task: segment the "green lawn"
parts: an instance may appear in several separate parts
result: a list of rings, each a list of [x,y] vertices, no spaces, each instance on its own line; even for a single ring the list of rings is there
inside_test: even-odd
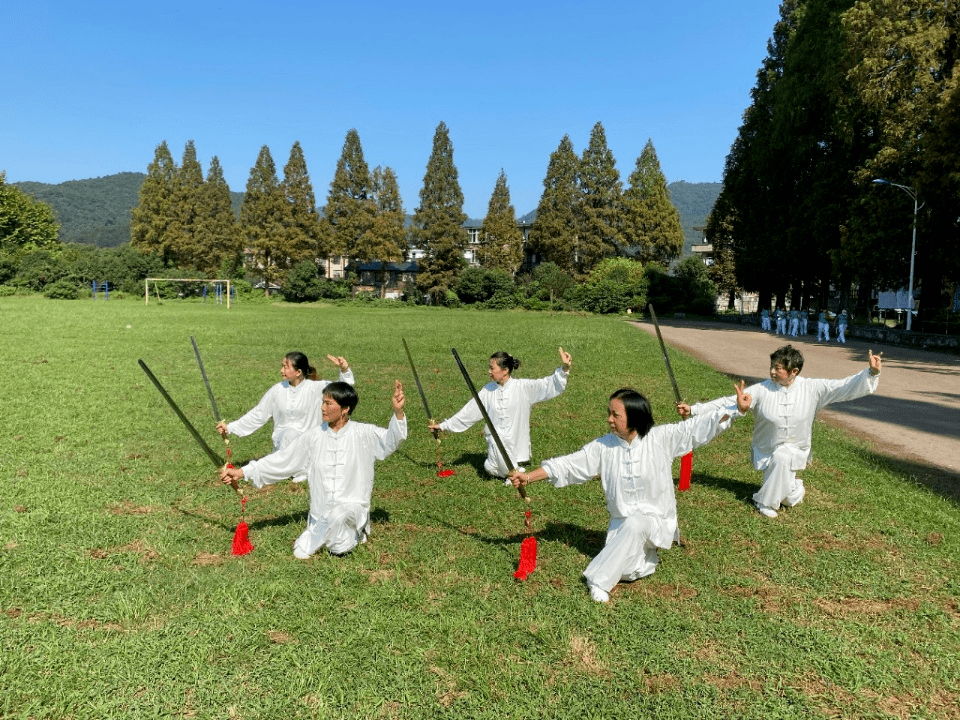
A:
[[[615,589],[607,606],[591,601],[579,574],[602,545],[608,518],[598,482],[559,491],[543,483],[530,488],[539,567],[525,584],[514,581],[525,510],[515,491],[482,476],[482,429],[443,438],[442,460],[456,475],[437,479],[435,450],[400,339],[406,337],[437,420],[457,411],[469,396],[449,349],[455,346],[479,387],[491,352],[505,348],[523,361],[518,377],[542,377],[559,365],[558,345],[573,353],[573,369],[566,394],[533,409],[534,458],[566,453],[605,432],[606,397],[629,384],[650,395],[658,421],[673,422],[672,393],[655,340],[619,319],[513,312],[240,303],[233,307],[171,301],[147,307],[135,300],[68,301],[0,297],[0,408],[0,718],[578,718],[960,718],[960,514],[955,503],[931,494],[887,467],[872,451],[819,422],[815,427],[815,460],[804,474],[807,500],[773,521],[761,518],[747,502],[760,480],[749,464],[750,418],[696,454],[693,489],[677,497],[685,545],[664,553],[655,576]],[[136,363],[142,357],[218,453],[223,452],[189,338],[195,336],[222,413],[230,420],[250,408],[279,377],[280,359],[288,350],[304,350],[329,380],[336,375],[325,354],[345,355],[356,372],[360,422],[388,423],[393,378],[405,382],[411,436],[393,456],[377,466],[371,540],[347,557],[294,561],[290,545],[304,527],[308,488],[287,483],[248,492],[247,519],[255,552],[238,558],[229,552],[241,506]],[[732,392],[728,379],[680,353],[671,355],[679,383],[690,401]],[[269,428],[232,443],[237,462],[270,451]]]

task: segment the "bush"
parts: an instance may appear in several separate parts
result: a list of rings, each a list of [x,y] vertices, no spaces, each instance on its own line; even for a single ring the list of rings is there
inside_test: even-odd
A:
[[[511,275],[503,270],[474,267],[468,267],[462,271],[454,290],[459,300],[467,304],[482,303],[488,301],[499,293],[512,294],[515,289],[515,284]]]
[[[80,296],[80,288],[73,282],[66,279],[61,279],[46,286],[43,293],[45,297],[53,299],[77,300]]]
[[[318,300],[322,295],[321,280],[317,267],[314,262],[308,260],[299,263],[290,270],[284,283],[281,292],[284,299],[289,302],[312,302]]]
[[[498,290],[493,297],[482,304],[485,309],[496,310],[512,309],[518,305],[518,299],[515,293]]]
[[[448,307],[455,308],[461,307],[462,304],[459,297],[455,292],[451,290],[446,290],[444,305]]]

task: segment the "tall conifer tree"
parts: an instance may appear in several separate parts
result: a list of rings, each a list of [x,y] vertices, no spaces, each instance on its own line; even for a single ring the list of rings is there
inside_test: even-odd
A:
[[[579,206],[582,200],[578,185],[579,161],[569,136],[565,134],[556,150],[551,154],[544,182],[544,190],[538,205],[535,225],[530,234],[531,249],[539,255],[544,262],[552,262],[565,273],[572,275],[575,271],[575,261],[578,256],[578,224]]]
[[[514,207],[510,204],[510,194],[505,172],[501,169],[488,205],[488,210],[480,231],[480,242],[477,252],[477,260],[482,267],[490,269],[500,269],[514,276],[523,259],[523,234],[517,226]]]
[[[198,269],[203,262],[204,252],[196,233],[198,223],[203,212],[202,203],[204,199],[202,193],[204,182],[202,168],[197,158],[194,141],[189,139],[185,145],[181,163],[174,174],[172,216],[167,232],[167,239],[178,267]]]
[[[279,244],[278,239],[284,237],[284,222],[288,215],[287,202],[280,188],[275,165],[267,145],[262,145],[255,165],[251,169],[241,210],[241,224],[243,236],[247,245],[253,252],[256,269],[262,274],[265,285],[265,294],[269,295],[270,284],[282,284],[288,268],[292,266],[292,258]]]
[[[360,262],[382,261],[381,272],[381,296],[385,292],[388,269],[388,263],[401,261],[405,255],[408,243],[407,237],[406,220],[396,175],[390,167],[382,168],[376,167],[371,176],[372,199],[375,206],[376,213],[371,231],[363,235],[357,249],[357,257]]]
[[[174,249],[169,246],[168,229],[173,220],[174,204],[174,180],[177,168],[167,144],[164,140],[156,147],[153,161],[148,165],[146,178],[140,188],[138,205],[131,211],[131,246],[145,253],[156,253],[162,260],[165,266],[172,266],[175,261]]]
[[[232,207],[230,192],[217,156],[213,156],[202,192],[203,198],[202,206],[203,212],[198,221],[196,235],[202,251],[196,267],[209,275],[218,275],[225,273],[232,277],[242,263],[243,245],[238,221]]]
[[[360,260],[368,253],[364,247],[370,245],[369,235],[373,230],[376,212],[371,196],[371,178],[357,130],[353,128],[347,132],[325,206],[325,218],[330,230],[329,236],[335,253],[343,255],[352,260]]]
[[[582,199],[579,228],[578,256],[576,266],[577,273],[583,277],[601,259],[619,254],[623,246],[623,239],[619,229],[622,188],[614,157],[608,147],[602,123],[598,122],[591,131],[590,141],[581,158],[579,183]]]
[[[624,244],[644,263],[654,261],[666,267],[683,252],[684,237],[679,212],[670,199],[666,182],[651,139],[649,139],[637,160],[635,168],[628,179],[630,186],[623,194],[621,223]]]
[[[426,254],[419,262],[418,283],[422,290],[431,296],[434,303],[443,304],[447,291],[453,288],[463,267],[463,254],[468,242],[468,233],[463,227],[466,217],[462,208],[464,200],[453,158],[453,149],[447,126],[442,121],[437,127],[434,135],[432,152],[428,162],[420,195],[420,205],[414,212],[412,235],[413,243]]]
[[[284,178],[280,185],[280,189],[286,204],[286,215],[282,240],[283,251],[289,256],[292,265],[305,260],[317,261],[320,256],[321,246],[321,219],[317,211],[315,196],[300,143],[295,141],[291,150],[288,162],[284,168]]]

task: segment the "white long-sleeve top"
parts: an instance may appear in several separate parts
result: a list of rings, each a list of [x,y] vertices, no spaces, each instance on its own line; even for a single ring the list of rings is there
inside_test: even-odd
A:
[[[812,426],[816,413],[831,403],[856,399],[875,392],[880,375],[873,376],[868,369],[844,379],[809,379],[797,376],[788,388],[769,380],[750,386],[746,390],[753,398],[751,409],[755,415],[752,443],[752,459],[755,469],[762,470],[768,466],[776,449],[781,446],[791,449],[790,470],[802,470],[810,459]],[[691,406],[691,414],[695,416],[736,400],[733,396]]]
[[[558,396],[565,390],[569,373],[559,366],[552,375],[537,379],[509,378],[502,386],[492,380],[478,391],[479,397],[498,432],[508,454],[514,462],[527,462],[531,457],[530,418],[532,405]],[[442,431],[463,432],[484,418],[475,401],[471,399],[462,409],[439,425]],[[489,457],[494,465],[506,472],[506,465],[487,426],[484,430]]]
[[[285,380],[273,386],[266,392],[257,405],[241,417],[227,425],[228,432],[239,437],[248,436],[272,419],[274,424],[272,436],[274,451],[284,447],[301,435],[308,429],[320,425],[322,421],[321,409],[323,390],[331,381],[303,379],[296,387]],[[353,385],[355,381],[352,369],[339,372],[338,380]]]
[[[672,469],[673,460],[706,443],[732,424],[728,419],[740,416],[734,400],[733,407],[722,407],[683,422],[653,427],[644,438],[637,437],[630,443],[611,433],[592,441],[575,453],[544,461],[542,467],[555,487],[584,483],[599,474],[611,517],[623,519],[639,512],[656,520],[657,530],[651,540],[657,547],[667,549],[671,546],[677,531],[677,514]]]
[[[376,460],[383,460],[395,451],[407,436],[407,419],[398,420],[392,413],[388,428],[350,420],[337,432],[324,423],[309,430],[280,450],[243,466],[244,475],[250,483],[259,488],[296,475],[306,474],[310,493],[310,514],[316,522],[326,519],[333,508],[347,503],[359,506],[368,513],[374,480],[374,465]],[[368,518],[364,518],[356,527],[364,527]]]

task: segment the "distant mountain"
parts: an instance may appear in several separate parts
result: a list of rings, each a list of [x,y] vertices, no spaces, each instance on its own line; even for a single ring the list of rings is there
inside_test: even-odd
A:
[[[679,211],[685,238],[684,249],[684,256],[691,255],[691,246],[702,242],[704,226],[722,189],[722,183],[688,183],[684,181],[676,181],[668,185],[668,191],[672,201]]]
[[[12,183],[24,192],[41,201],[48,203],[54,210],[60,225],[60,239],[64,242],[91,244],[101,247],[113,247],[130,241],[131,210],[138,205],[140,188],[147,175],[143,173],[126,172],[104,177],[70,181],[55,185],[35,182],[24,182]],[[238,215],[243,193],[231,192],[233,208]]]
[[[13,183],[26,193],[52,206],[61,224],[60,236],[62,241],[92,244],[102,247],[111,247],[130,241],[130,212],[138,204],[140,187],[146,175],[142,173],[127,172],[100,178],[69,181],[56,185],[33,182]],[[702,229],[722,188],[722,183],[690,183],[679,181],[667,185],[671,200],[679,211],[685,238],[684,256],[691,254],[690,247],[702,240]],[[231,191],[233,209],[238,216],[244,193]],[[517,219],[527,224],[536,220],[536,209]],[[483,219],[471,219],[464,224],[470,227],[480,227]]]

